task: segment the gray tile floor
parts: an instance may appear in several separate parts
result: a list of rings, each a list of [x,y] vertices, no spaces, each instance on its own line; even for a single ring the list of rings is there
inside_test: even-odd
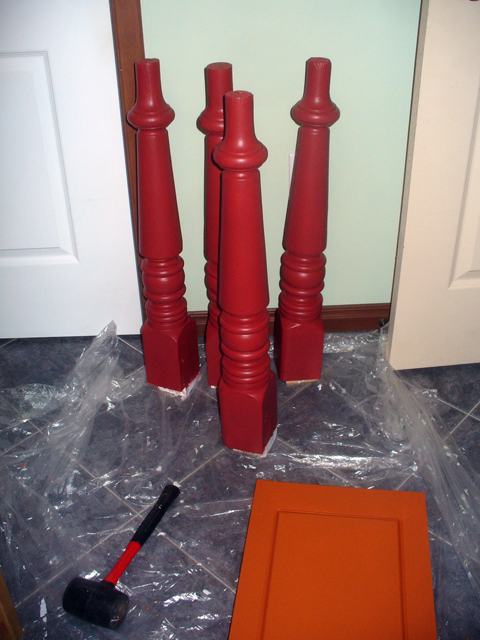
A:
[[[342,351],[337,345],[350,339],[355,346],[367,344],[366,354],[373,353],[375,334],[328,335],[321,383],[278,386],[278,436],[268,457],[250,456],[231,451],[222,446],[216,395],[207,385],[202,344],[200,378],[188,399],[181,399],[139,382],[132,395],[126,393],[110,400],[97,411],[82,450],[67,449],[75,464],[65,483],[45,485],[44,478],[54,473],[51,454],[52,424],[59,411],[44,415],[41,410],[25,415],[12,388],[34,389],[33,384],[52,385],[44,389],[60,389],[91,338],[0,340],[0,471],[4,480],[0,506],[0,565],[25,630],[24,638],[82,639],[117,638],[226,640],[228,633],[255,482],[259,478],[288,481],[426,492],[438,632],[441,640],[480,639],[480,610],[476,596],[449,540],[448,529],[407,445],[392,451],[377,427],[378,400],[368,380],[370,364],[355,358],[355,351]],[[60,597],[72,576],[99,577],[108,571],[164,485],[173,480],[182,488],[180,498],[120,581],[132,600],[129,616],[117,633],[80,622],[62,611]],[[409,391],[430,408],[441,437],[459,448],[475,481],[480,471],[480,364],[403,372]],[[125,380],[141,381],[143,361],[140,338],[134,335],[119,338],[119,364]]]

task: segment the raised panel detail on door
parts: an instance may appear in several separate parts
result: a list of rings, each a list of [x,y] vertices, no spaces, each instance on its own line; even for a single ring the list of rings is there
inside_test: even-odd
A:
[[[76,2],[56,0],[1,0],[0,5],[0,265],[0,338],[18,338],[98,334],[113,319],[119,334],[139,333],[142,320],[126,171],[112,26],[109,0],[83,0]]]
[[[474,128],[472,135],[472,147],[463,200],[457,244],[455,253],[452,282],[450,288],[462,288],[474,286],[480,289],[480,134],[479,119],[480,101],[479,97]],[[480,88],[480,76],[478,83]]]
[[[77,262],[70,209],[48,60],[46,51],[20,54],[0,54],[0,103],[3,107],[0,122],[0,184],[3,214],[0,218],[0,261],[4,264],[41,264],[47,262]],[[18,143],[18,133],[22,131],[22,144]]]
[[[319,638],[334,638],[338,640],[370,640],[381,638],[392,640],[437,640],[430,561],[425,496],[420,493],[295,484],[258,480],[256,486],[231,628],[229,640],[300,640]]]

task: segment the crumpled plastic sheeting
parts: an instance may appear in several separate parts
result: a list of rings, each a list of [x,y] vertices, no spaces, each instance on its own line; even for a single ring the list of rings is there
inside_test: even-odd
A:
[[[368,406],[366,413],[371,420],[372,438],[381,447],[384,443],[391,455],[400,454],[408,455],[410,449],[425,483],[433,495],[449,534],[449,538],[466,571],[476,596],[480,600],[480,478],[470,467],[467,461],[452,439],[446,443],[441,434],[444,429],[439,416],[427,406],[418,393],[413,392],[399,374],[390,367],[385,357],[386,331],[381,334],[378,344],[355,349],[353,358],[348,356],[348,352],[335,364],[333,372],[335,379],[330,380],[331,385],[336,386],[349,403],[358,407]],[[361,364],[360,373],[365,375],[363,386],[354,371],[359,368],[357,363]],[[372,394],[365,404],[364,389]]]
[[[93,341],[61,387],[31,385],[2,392],[15,411],[0,418],[0,429],[14,428],[18,421],[41,417],[47,424],[41,437],[0,458],[3,488],[0,504],[0,560],[25,627],[25,638],[141,638],[156,640],[227,639],[255,482],[259,478],[286,481],[426,492],[438,631],[441,640],[478,637],[480,618],[470,615],[478,606],[480,578],[478,545],[480,528],[480,480],[469,468],[458,451],[444,443],[440,416],[385,362],[385,332],[326,335],[322,381],[288,386],[279,382],[279,434],[271,452],[264,457],[243,454],[223,448],[214,389],[209,389],[204,365],[192,393],[184,400],[146,385],[143,367],[126,377],[118,366],[118,340],[113,322]],[[61,608],[61,598],[68,580],[75,575],[96,579],[113,564],[167,481],[179,482],[182,492],[172,511],[133,562],[131,573],[117,585],[131,596],[130,611],[124,624],[115,633],[69,617]],[[465,594],[466,575],[471,582],[471,593]]]
[[[26,466],[25,458],[29,459],[29,480],[33,480],[37,492],[44,495],[66,483],[87,449],[94,419],[100,407],[105,403],[113,404],[126,398],[137,391],[145,382],[144,372],[134,374],[128,379],[115,377],[119,355],[116,326],[113,321],[97,337],[79,359],[76,365],[61,387],[57,388],[47,385],[33,384],[1,392],[2,396],[14,410],[11,415],[0,417],[0,422],[11,428],[22,422],[49,414],[53,418],[49,423],[43,438],[22,454],[22,465]]]

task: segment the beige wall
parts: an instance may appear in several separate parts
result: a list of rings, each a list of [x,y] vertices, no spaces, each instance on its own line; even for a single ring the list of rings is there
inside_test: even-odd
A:
[[[295,149],[297,126],[290,117],[290,109],[302,96],[306,60],[313,56],[329,57],[332,62],[331,96],[341,110],[341,118],[331,129],[329,231],[324,299],[327,305],[381,303],[390,301],[401,200],[420,0],[297,0],[293,2],[278,0],[177,0],[173,2],[141,0],[146,56],[160,58],[164,96],[177,115],[169,130],[183,236],[188,305],[190,311],[206,309],[207,302],[204,284],[203,229],[203,136],[196,127],[196,119],[204,107],[204,67],[211,62],[224,61],[233,63],[234,87],[254,93],[257,138],[267,146],[269,158],[261,169],[271,306],[277,306],[280,256],[289,182],[288,157]]]

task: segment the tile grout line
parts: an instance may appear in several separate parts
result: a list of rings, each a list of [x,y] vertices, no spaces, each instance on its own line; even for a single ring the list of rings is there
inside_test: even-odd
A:
[[[225,447],[221,446],[223,447],[213,455],[211,457],[196,468],[185,476],[180,480],[179,479],[178,483],[181,487],[181,484],[194,475],[217,457],[218,457],[220,453],[225,452]]]
[[[297,448],[281,438],[277,436],[277,440],[294,451],[296,453],[300,455],[313,455],[308,453],[306,454],[298,449]],[[339,480],[343,483],[345,482],[345,478],[344,478],[331,469],[327,469],[327,470],[331,475]]]
[[[429,528],[428,527],[428,532],[433,536],[444,543],[452,547],[453,549],[453,547],[452,543],[448,540],[447,540],[440,535],[436,533]]]
[[[30,593],[16,604],[16,608],[22,606],[32,598],[40,591],[46,587],[57,578],[61,576],[65,572],[69,570],[74,564],[74,562],[73,561],[56,574],[41,584],[40,584]],[[85,555],[90,552],[86,552],[77,559],[80,561],[85,557]]]
[[[480,402],[479,400],[472,408],[468,413],[466,413],[462,419],[449,433],[444,439],[445,443],[449,439],[460,426],[469,418],[470,418],[480,423],[480,419],[476,417],[473,413],[479,406],[480,408]]]
[[[146,507],[139,511],[134,506],[130,504],[125,500],[118,494],[107,485],[103,483],[100,479],[92,473],[82,464],[78,463],[76,468],[82,470],[94,480],[99,480],[102,487],[105,489],[131,511],[135,514],[134,517],[143,515],[141,514],[149,507]]]
[[[284,398],[284,400],[278,404],[277,410],[281,408],[288,402],[289,402],[296,397],[306,388],[307,388],[310,383],[306,382],[305,382],[296,383],[299,385],[299,388],[295,390],[295,392],[291,394],[288,398]]]
[[[409,476],[403,479],[400,483],[394,490],[396,491],[400,491],[402,486],[404,486],[406,482],[407,482],[415,475],[413,471]]]
[[[472,408],[468,413],[468,417],[471,417],[475,419],[476,420],[480,420],[472,413],[478,408],[480,408],[480,399]]]
[[[438,396],[438,389],[431,387],[427,387],[427,388],[420,386],[416,383],[406,380],[401,377],[401,380],[405,385],[408,391],[415,394],[415,392],[426,393],[432,392],[435,394],[434,399],[443,404],[458,411],[466,416],[470,415],[472,411],[474,411],[476,407],[480,405],[480,400],[469,412],[463,409],[449,401]]]
[[[2,396],[1,399],[7,406],[8,407],[14,411],[20,416],[22,415],[20,411],[6,398]],[[23,422],[27,422],[31,424],[36,428],[40,430],[32,421],[32,419],[28,419]],[[46,412],[42,414],[40,414],[36,417],[43,417],[49,413],[51,412],[50,410],[50,412]],[[6,390],[2,389],[1,393]],[[22,386],[21,384],[20,387]]]
[[[296,453],[300,455],[316,455],[314,454],[306,454],[298,449],[297,448],[281,438],[277,436],[277,440],[294,451]],[[331,469],[326,469],[330,474],[344,483],[346,479]],[[395,491],[400,490],[401,486],[403,486],[410,478],[414,476],[414,472],[412,472],[407,478],[403,479],[399,485],[394,489]]]
[[[11,455],[12,454],[12,450],[24,443],[28,440],[34,436],[42,435],[42,432],[35,424],[31,423],[33,427],[38,431],[33,433],[32,433],[25,437],[15,444],[10,446],[10,447],[0,453],[0,458],[1,458],[5,455],[9,454]]]
[[[235,594],[236,593],[235,589],[234,589],[212,571],[190,554],[183,549],[174,541],[166,534],[163,531],[160,535],[170,543],[170,544],[209,574],[219,582],[225,587]]]
[[[77,466],[94,480],[99,480],[102,487],[108,491],[138,517],[142,517],[148,509],[152,508],[152,505],[147,505],[139,509],[129,503],[113,490],[105,484],[97,477],[86,468],[83,464],[79,463]],[[172,484],[177,484],[181,487],[182,483],[194,475],[204,467],[211,462],[221,453],[226,450],[223,446],[221,449],[214,454],[208,459],[185,476],[179,480],[171,480]]]
[[[469,412],[465,410],[446,400],[437,397],[436,399],[440,402],[457,411],[465,415],[466,416],[468,416],[470,412]],[[475,407],[471,410],[473,411]]]
[[[19,339],[17,338],[13,338],[11,339],[7,339],[7,343],[6,341],[5,343],[0,345],[0,348],[2,348],[13,342],[14,342]]]
[[[303,453],[299,450],[293,445],[292,445],[286,441],[277,434],[276,441],[277,441],[291,449],[296,453],[303,455]],[[278,424],[277,427],[278,429]]]
[[[138,353],[140,353],[143,357],[143,352],[139,349],[135,347],[129,343],[120,336],[117,336],[118,340],[119,340],[124,344],[128,346],[134,350]]]
[[[462,414],[466,417],[470,415],[473,410],[480,404],[479,402],[469,411],[463,409],[449,401],[442,398],[436,395],[433,399],[457,411]],[[432,389],[420,389],[420,392],[436,391],[438,390]],[[419,389],[416,387],[417,391]]]

